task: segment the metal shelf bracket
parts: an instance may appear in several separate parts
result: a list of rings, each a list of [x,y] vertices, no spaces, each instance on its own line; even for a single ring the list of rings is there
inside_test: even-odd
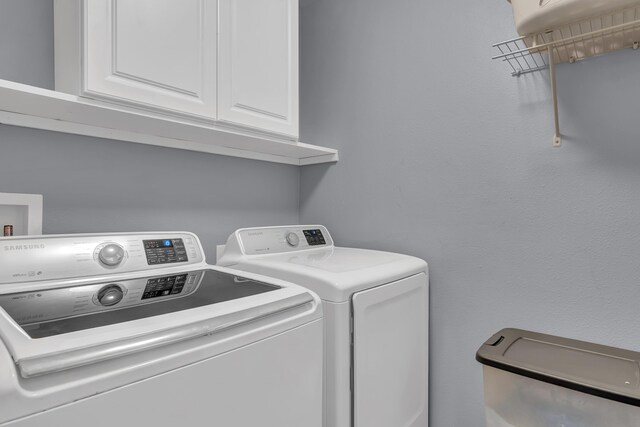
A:
[[[550,45],[548,48],[548,55],[550,75],[554,118],[555,131],[553,139],[553,147],[561,147],[562,139],[560,131],[559,116],[558,105],[555,63],[553,55],[553,46]]]

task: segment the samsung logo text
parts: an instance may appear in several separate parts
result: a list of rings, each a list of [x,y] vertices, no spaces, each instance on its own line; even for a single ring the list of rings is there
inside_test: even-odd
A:
[[[23,245],[5,245],[4,247],[4,251],[19,251],[28,250],[43,249],[47,246],[44,244],[25,244]]]

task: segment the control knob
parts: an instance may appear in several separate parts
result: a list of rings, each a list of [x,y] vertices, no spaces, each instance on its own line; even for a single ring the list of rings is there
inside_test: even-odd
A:
[[[98,302],[103,306],[112,306],[116,304],[122,300],[124,293],[120,286],[115,284],[111,284],[104,287],[98,292],[97,297]]]
[[[288,244],[293,247],[297,247],[299,243],[299,238],[297,234],[293,232],[288,232],[285,237]]]
[[[117,244],[113,243],[109,243],[100,249],[98,256],[100,262],[106,266],[110,267],[114,267],[120,264],[124,258],[125,254],[124,248]]]

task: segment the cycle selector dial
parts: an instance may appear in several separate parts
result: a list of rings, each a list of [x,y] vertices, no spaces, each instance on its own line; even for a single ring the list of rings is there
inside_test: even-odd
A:
[[[97,297],[97,301],[103,306],[112,306],[120,302],[124,296],[124,292],[120,286],[115,284],[111,284],[104,287],[98,292]]]
[[[288,244],[293,247],[297,247],[299,243],[299,238],[297,234],[293,232],[288,232],[285,237]]]
[[[117,244],[113,243],[109,243],[100,249],[98,256],[100,262],[104,265],[110,267],[114,267],[120,264],[123,260],[125,256],[125,252],[123,247]]]

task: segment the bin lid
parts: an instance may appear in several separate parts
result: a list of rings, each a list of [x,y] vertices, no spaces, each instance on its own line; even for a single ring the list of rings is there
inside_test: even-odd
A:
[[[518,329],[507,328],[496,333],[480,347],[476,354],[476,360],[482,364],[534,379],[619,402],[640,406],[640,353],[632,351]]]

